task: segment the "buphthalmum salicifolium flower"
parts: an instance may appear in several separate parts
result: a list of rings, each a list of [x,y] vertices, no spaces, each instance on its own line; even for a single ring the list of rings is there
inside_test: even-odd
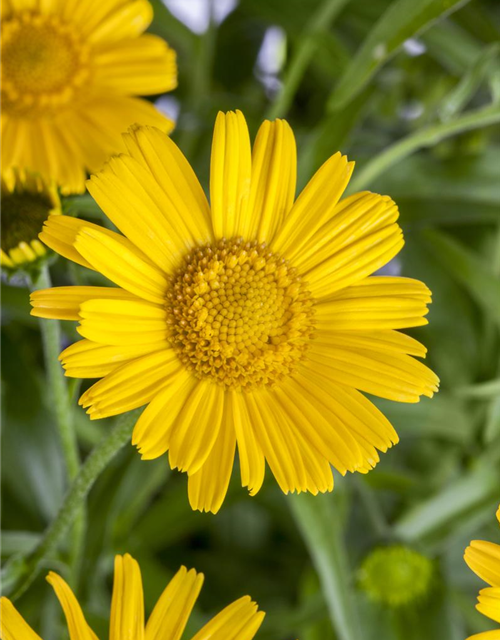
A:
[[[10,271],[28,267],[37,263],[46,255],[46,248],[38,238],[44,223],[50,215],[58,215],[62,213],[60,200],[55,184],[44,180],[40,175],[25,171],[13,170],[8,175],[2,175],[1,182],[1,194],[2,210],[0,218],[1,222],[1,233],[0,266]]]
[[[174,89],[177,81],[175,53],[160,37],[143,33],[152,20],[152,6],[145,0],[3,0],[1,33],[2,107],[2,158],[3,172],[15,167],[28,168],[56,181],[65,193],[83,191],[87,171],[98,171],[111,154],[122,150],[121,133],[135,122],[155,125],[166,131],[171,131],[172,123],[158,112],[152,104],[135,96],[156,94]]]
[[[173,141],[153,127],[134,127],[125,136],[128,154],[113,159],[87,183],[91,195],[123,235],[80,220],[61,216],[48,219],[40,238],[58,253],[106,276],[119,287],[65,287],[39,291],[32,295],[33,315],[80,321],[78,331],[85,339],[66,349],[60,356],[68,376],[102,378],[79,399],[93,419],[114,415],[148,404],[135,426],[132,440],[146,460],[169,453],[170,466],[189,473],[188,495],[193,508],[216,512],[225,498],[238,446],[242,485],[255,495],[263,484],[266,459],[283,492],[323,492],[333,490],[332,464],[341,472],[368,471],[380,460],[377,451],[384,451],[399,439],[390,423],[359,390],[402,402],[417,402],[421,395],[433,396],[439,379],[413,356],[425,357],[426,348],[397,329],[425,324],[430,292],[423,283],[408,278],[368,276],[394,257],[403,246],[397,207],[389,197],[364,192],[340,200],[354,166],[337,152],[317,172],[296,200],[296,147],[292,130],[286,121],[264,122],[257,135],[252,154],[246,121],[240,111],[217,116],[211,156],[210,206],[192,169]]]
[[[483,580],[490,585],[479,592],[478,601],[476,607],[479,612],[497,622],[500,623],[500,545],[493,542],[474,540],[466,550],[464,558],[468,566]],[[498,629],[478,634],[472,636],[467,640],[500,640],[500,627]],[[500,525],[500,506],[497,512],[497,519]]]
[[[140,566],[129,554],[115,557],[114,583],[111,606],[109,640],[180,640],[203,584],[204,576],[193,569],[189,570],[182,566],[163,592],[145,625],[144,599]],[[193,640],[252,640],[266,616],[248,596],[244,596],[225,608],[194,635]],[[84,613],[67,583],[57,574],[50,572],[47,579],[57,595],[66,617],[70,640],[98,640],[85,620]],[[40,640],[39,636],[29,626],[8,599],[4,597],[1,601],[1,640]]]

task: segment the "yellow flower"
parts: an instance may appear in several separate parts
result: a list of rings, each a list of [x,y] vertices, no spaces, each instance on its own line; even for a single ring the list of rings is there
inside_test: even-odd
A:
[[[115,570],[111,609],[109,640],[180,640],[203,583],[204,575],[182,567],[167,586],[145,625],[142,581],[139,565],[129,554],[115,557]],[[265,615],[246,595],[225,608],[209,622],[194,636],[193,640],[227,640],[232,637],[241,640],[251,640],[259,629]],[[70,640],[98,640],[87,623],[80,606],[66,582],[57,574],[50,572],[47,579],[54,589],[66,616]],[[40,640],[39,636],[32,630],[8,599],[3,597],[1,601],[1,623],[0,640]]]
[[[2,4],[1,46],[2,96],[2,158],[3,172],[15,167],[28,168],[56,181],[66,193],[83,191],[86,171],[98,171],[110,154],[122,150],[121,132],[134,123],[153,124],[168,132],[173,126],[151,104],[133,96],[157,94],[176,87],[176,69],[175,54],[161,38],[150,34],[142,35],[152,20],[152,7],[146,0],[5,0]]]
[[[211,208],[186,158],[168,137],[152,127],[134,127],[125,137],[129,154],[111,159],[105,168],[88,182],[88,190],[124,236],[78,219],[50,217],[40,238],[62,255],[105,275],[120,288],[63,287],[33,293],[34,316],[80,320],[78,331],[85,338],[60,354],[67,376],[104,378],[85,392],[80,401],[93,419],[114,415],[148,404],[134,428],[133,439],[145,460],[169,453],[170,465],[189,474],[189,498],[193,508],[217,512],[225,497],[238,445],[242,484],[254,495],[263,484],[266,459],[283,492],[333,490],[332,464],[342,473],[369,470],[379,461],[377,450],[384,451],[399,439],[391,424],[359,390],[402,402],[417,402],[422,394],[432,396],[438,385],[437,376],[411,356],[426,356],[424,346],[395,330],[424,324],[431,292],[420,282],[408,278],[368,276],[394,257],[403,245],[397,209],[391,198],[365,192],[340,200],[354,165],[338,153],[321,167],[295,202],[296,151],[293,133],[286,121],[263,122],[252,151],[244,115],[230,112],[217,117],[212,150],[210,188]]]
[[[474,540],[466,550],[464,557],[467,564],[479,577],[491,586],[483,589],[479,592],[478,601],[476,607],[479,612],[497,622],[500,623],[500,545],[491,542]],[[468,640],[500,640],[500,629],[472,635]],[[500,525],[500,507],[496,514]]]
[[[61,205],[55,184],[44,181],[39,175],[29,172],[13,170],[8,176],[2,174],[1,183],[1,199],[2,203],[0,265],[8,270],[14,270],[20,267],[24,268],[38,261],[46,254],[46,250],[42,243],[38,240],[38,236],[49,215],[61,215]]]

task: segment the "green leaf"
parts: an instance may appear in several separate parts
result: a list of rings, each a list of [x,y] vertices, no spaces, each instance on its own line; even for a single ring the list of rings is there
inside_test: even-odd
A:
[[[424,233],[428,243],[433,248],[437,259],[441,261],[444,267],[467,289],[469,293],[498,326],[500,326],[500,279],[494,275],[491,268],[476,255],[453,238],[441,232],[434,230],[430,230]]]
[[[359,619],[355,612],[353,595],[350,589],[350,575],[347,565],[347,555],[342,539],[342,532],[339,525],[339,518],[336,512],[336,502],[337,496],[329,494],[314,496],[305,493],[297,495],[289,495],[287,500],[319,576],[324,596],[328,606],[332,623],[337,633],[339,640],[356,640],[360,637],[358,629]]]
[[[391,4],[370,32],[359,50],[337,84],[328,104],[329,110],[337,110],[345,107],[362,89],[366,85],[377,69],[389,59],[407,39],[418,34],[427,29],[439,18],[449,14],[464,5],[469,0],[398,0]]]

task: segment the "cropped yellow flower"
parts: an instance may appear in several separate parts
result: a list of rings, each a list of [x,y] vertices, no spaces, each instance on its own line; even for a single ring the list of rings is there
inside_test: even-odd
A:
[[[212,149],[210,189],[211,208],[186,158],[167,136],[151,127],[134,127],[125,137],[129,154],[111,159],[103,171],[89,180],[87,189],[124,236],[78,219],[50,217],[40,238],[62,255],[105,275],[120,288],[65,287],[39,291],[32,295],[33,315],[81,321],[77,331],[86,339],[66,349],[60,357],[69,377],[104,378],[85,392],[80,401],[93,419],[114,415],[148,404],[134,428],[133,442],[146,460],[169,452],[170,465],[188,473],[191,507],[216,512],[225,497],[238,445],[242,485],[255,494],[263,484],[266,459],[283,492],[333,490],[332,464],[342,473],[369,470],[379,461],[377,450],[384,451],[399,439],[389,422],[359,390],[402,402],[417,402],[422,394],[432,396],[438,385],[437,376],[411,356],[425,357],[425,347],[395,330],[424,324],[431,292],[418,280],[369,275],[393,258],[403,246],[397,208],[390,198],[366,192],[340,200],[354,166],[338,152],[320,168],[295,202],[296,150],[293,133],[286,121],[263,122],[251,153],[248,128],[240,111],[217,116]]]
[[[203,574],[181,567],[164,591],[145,625],[144,604],[142,582],[139,565],[129,554],[115,557],[115,569],[110,622],[109,640],[180,640],[203,583]],[[244,596],[224,609],[208,623],[194,636],[192,640],[251,640],[257,632],[265,615],[249,597]],[[58,575],[52,572],[46,577],[57,595],[66,617],[70,640],[98,640],[87,623],[81,608],[67,583]],[[0,640],[40,640],[39,636],[32,630],[8,599],[4,597],[1,601],[1,617]]]
[[[156,94],[176,87],[176,69],[175,54],[161,38],[150,34],[142,35],[152,20],[152,8],[148,0],[3,0],[1,33],[2,111],[2,158],[3,172],[13,167],[28,168],[56,181],[65,193],[83,191],[86,171],[98,171],[111,154],[122,150],[121,132],[134,123],[153,124],[165,131],[171,131],[172,123],[161,115],[152,104],[133,96]]]
[[[466,550],[464,557],[467,564],[479,577],[491,586],[483,589],[479,592],[478,601],[476,607],[479,612],[497,622],[500,623],[500,545],[491,542],[474,540]],[[467,640],[500,640],[500,627],[499,629],[478,634],[472,636]],[[496,514],[500,525],[500,507]]]
[[[46,182],[39,176],[29,172],[13,170],[8,177],[2,174],[1,183],[1,201],[2,205],[1,220],[1,233],[0,266],[8,270],[14,270],[37,262],[47,253],[44,245],[37,239],[44,223],[50,215],[61,215],[61,205],[55,184]]]

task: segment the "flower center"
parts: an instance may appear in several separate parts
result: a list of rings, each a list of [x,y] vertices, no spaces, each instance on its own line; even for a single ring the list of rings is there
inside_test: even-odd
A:
[[[167,300],[172,343],[184,365],[200,378],[208,377],[225,386],[248,389],[264,384],[272,385],[291,373],[299,360],[303,358],[313,331],[313,300],[295,271],[285,259],[272,253],[265,245],[237,238],[228,241],[224,239],[213,245],[205,245],[191,251],[172,278]]]
[[[428,558],[410,548],[398,545],[377,549],[370,553],[363,563],[360,572],[360,585],[372,599],[392,607],[398,607],[415,603],[424,598],[429,592],[434,571],[432,561]]]
[[[5,21],[2,26],[2,87],[4,106],[11,112],[32,114],[33,111],[46,110],[68,103],[73,96],[75,91],[89,76],[88,47],[84,45],[72,27],[62,22],[55,16],[44,16],[27,12],[15,18]]]
[[[21,242],[29,243],[38,237],[44,223],[54,206],[49,196],[42,193],[17,192],[7,193],[2,192],[1,239],[1,249],[7,253]]]

